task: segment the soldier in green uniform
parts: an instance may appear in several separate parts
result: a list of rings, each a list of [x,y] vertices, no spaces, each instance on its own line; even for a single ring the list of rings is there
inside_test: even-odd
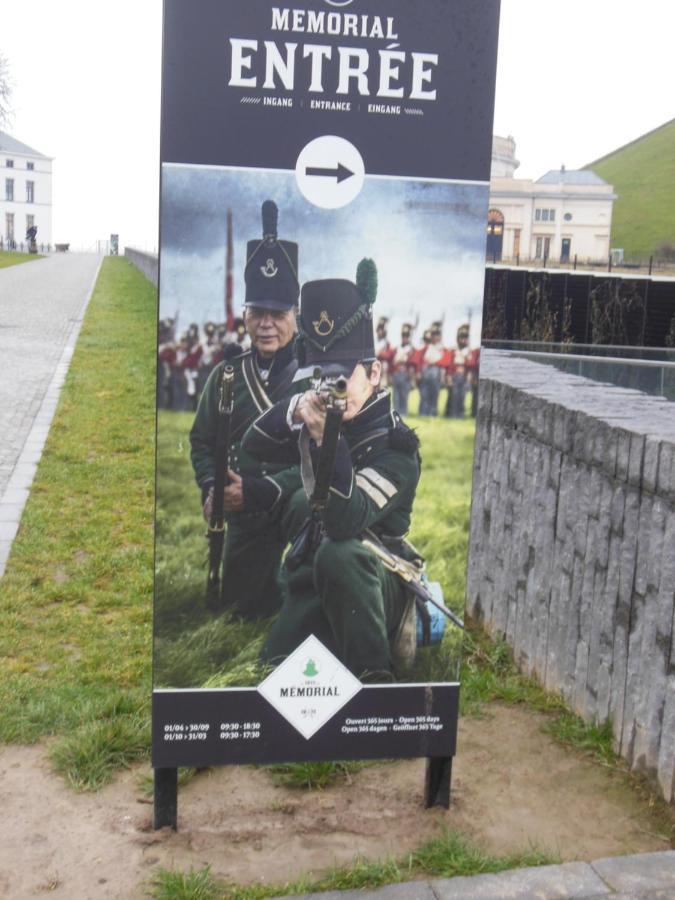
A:
[[[406,555],[404,536],[409,529],[420,466],[418,439],[392,408],[389,390],[379,390],[380,362],[376,359],[371,307],[376,291],[377,274],[373,262],[365,259],[359,266],[356,284],[346,280],[313,281],[302,286],[298,362],[309,370],[321,365],[322,377],[347,377],[346,402],[327,502],[321,514],[321,539],[311,541],[311,519],[301,530],[287,556],[284,571],[286,594],[282,610],[272,627],[262,653],[262,659],[275,665],[311,634],[315,635],[360,679],[374,682],[391,681],[395,676],[392,644],[410,605],[406,587],[399,577],[387,569],[361,541],[368,529],[397,554]],[[277,404],[253,423],[243,442],[245,450],[260,459],[299,460],[305,487],[296,493],[286,511],[288,532],[309,516],[308,498],[320,473],[326,411],[326,396],[309,390]]]
[[[244,319],[251,339],[251,349],[244,352],[238,343],[227,345],[224,361],[214,368],[205,385],[190,434],[191,459],[197,483],[201,490],[205,519],[210,519],[215,476],[219,394],[224,365],[234,368],[234,405],[230,428],[229,481],[225,489],[225,508],[227,523],[222,582],[222,604],[248,620],[272,615],[282,605],[278,578],[281,559],[288,537],[281,533],[281,514],[286,500],[301,484],[299,472],[286,464],[254,458],[241,447],[242,436],[253,420],[279,400],[293,393],[292,382],[298,367],[293,348],[299,290],[298,271],[298,245],[277,237],[278,209],[270,199],[262,206],[263,238],[248,242],[245,275],[246,290]]]

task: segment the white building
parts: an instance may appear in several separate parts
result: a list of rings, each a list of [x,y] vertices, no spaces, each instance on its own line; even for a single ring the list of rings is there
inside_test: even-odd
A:
[[[492,166],[488,223],[487,258],[529,261],[535,260],[568,261],[577,257],[579,262],[606,261],[609,255],[613,203],[617,196],[610,185],[590,170],[551,170],[536,181],[515,178],[514,174],[519,164],[515,157],[515,139],[495,136],[493,140]]]
[[[34,224],[38,229],[36,239],[38,246],[52,244],[52,159],[24,144],[0,130],[0,236],[6,249],[14,243],[17,247],[26,242],[26,230]]]

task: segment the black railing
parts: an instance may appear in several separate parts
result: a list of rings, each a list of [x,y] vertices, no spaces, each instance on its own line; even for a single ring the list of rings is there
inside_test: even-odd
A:
[[[628,274],[576,271],[572,269],[555,271],[521,267],[487,266],[484,289],[483,328],[483,341],[522,341],[565,344],[616,345],[638,347],[675,347],[675,278],[643,275],[639,277]]]

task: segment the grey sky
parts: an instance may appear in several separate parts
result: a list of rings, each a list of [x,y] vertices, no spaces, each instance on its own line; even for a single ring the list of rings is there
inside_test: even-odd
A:
[[[321,210],[305,201],[296,186],[294,174],[166,167],[163,178],[164,210],[162,225],[161,316],[171,316],[179,309],[181,330],[191,321],[222,320],[224,307],[226,213],[228,206],[233,211],[235,311],[241,308],[244,295],[243,273],[247,241],[261,237],[260,205],[265,198],[274,199],[280,208],[279,236],[299,243],[300,280],[334,277],[354,280],[357,263],[366,255],[377,263],[379,287],[375,315],[392,317],[392,335],[405,318],[414,321],[419,311],[420,330],[435,319],[445,318],[448,336],[453,335],[471,307],[478,322],[483,290],[483,222],[487,206],[486,188],[447,184],[426,184],[397,180],[367,178],[359,197],[347,207],[337,210]]]
[[[123,242],[153,249],[157,244],[157,222],[161,24],[161,0],[117,0],[113,5],[99,0],[32,0],[28,5],[5,0],[0,17],[0,50],[10,58],[15,84],[15,119],[10,131],[22,141],[55,158],[54,238],[89,248],[115,230]],[[522,177],[536,177],[564,162],[569,168],[581,166],[673,117],[672,37],[675,32],[675,2],[667,0],[564,0],[503,0],[495,130],[516,137]]]

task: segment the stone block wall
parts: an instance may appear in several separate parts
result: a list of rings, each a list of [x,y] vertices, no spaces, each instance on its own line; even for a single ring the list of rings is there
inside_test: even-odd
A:
[[[498,351],[486,351],[482,358],[473,483],[467,609],[493,636],[504,635],[521,669],[564,698],[586,721],[612,722],[616,750],[635,768],[655,777],[666,799],[675,799],[675,404],[656,397],[595,382]]]
[[[159,266],[157,254],[153,254],[130,247],[125,247],[125,257],[137,268],[158,288],[158,282]]]

